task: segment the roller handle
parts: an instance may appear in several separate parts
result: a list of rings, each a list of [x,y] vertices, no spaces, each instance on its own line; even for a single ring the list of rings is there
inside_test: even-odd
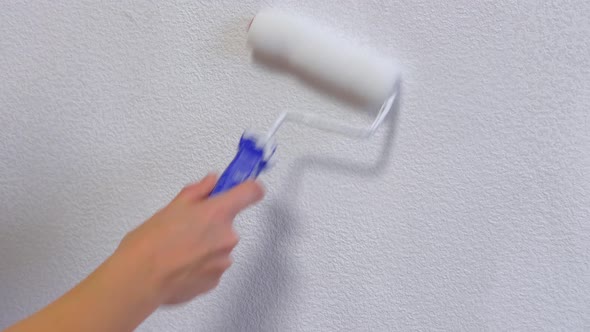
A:
[[[268,158],[265,158],[265,153],[264,148],[257,148],[256,139],[251,137],[246,137],[243,135],[239,143],[238,150],[234,158],[222,174],[211,193],[208,196],[211,197],[229,190],[243,182],[248,180],[257,178],[261,172],[267,168],[268,164]]]

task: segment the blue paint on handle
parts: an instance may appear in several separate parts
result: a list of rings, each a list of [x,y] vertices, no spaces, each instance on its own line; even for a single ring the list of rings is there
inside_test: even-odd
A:
[[[257,178],[259,174],[267,168],[268,162],[274,151],[274,146],[271,145],[272,151],[266,151],[267,147],[262,147],[257,146],[257,138],[254,136],[242,135],[239,144],[237,153],[233,160],[222,174],[210,195],[210,197],[224,192],[247,180]]]

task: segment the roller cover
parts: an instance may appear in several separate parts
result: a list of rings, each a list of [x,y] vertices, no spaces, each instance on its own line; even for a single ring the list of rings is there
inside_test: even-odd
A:
[[[356,47],[352,44],[329,34],[326,29],[315,25],[307,20],[295,17],[284,12],[272,9],[260,11],[253,19],[248,30],[248,44],[252,47],[254,54],[284,65],[292,72],[299,75],[309,82],[316,83],[327,90],[351,97],[364,104],[379,105],[392,93],[399,76],[399,68],[389,59],[384,58],[371,51]]]

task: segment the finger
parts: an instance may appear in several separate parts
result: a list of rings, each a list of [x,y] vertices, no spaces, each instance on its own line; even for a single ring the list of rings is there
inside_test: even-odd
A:
[[[264,191],[262,186],[256,181],[249,180],[237,186],[230,190],[211,199],[211,204],[218,204],[220,209],[227,213],[232,218],[247,207],[261,200],[264,196]]]
[[[189,185],[182,189],[175,199],[185,202],[197,202],[202,200],[206,198],[213,189],[218,178],[216,174],[210,173],[205,177],[198,182]]]

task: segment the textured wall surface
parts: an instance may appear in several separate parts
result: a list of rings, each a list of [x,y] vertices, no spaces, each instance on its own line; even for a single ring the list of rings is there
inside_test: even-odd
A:
[[[278,165],[263,179],[269,191],[264,203],[238,217],[237,226],[242,239],[235,253],[235,263],[216,291],[182,307],[161,309],[140,326],[139,331],[270,331],[547,330],[590,331],[590,3],[586,1],[281,1],[74,1],[2,1],[0,11],[0,329],[39,308],[75,284],[112,252],[122,236],[168,201],[180,187],[212,170],[222,170],[232,157],[240,133],[245,127],[266,128],[282,109],[309,109],[361,121],[369,117],[347,109],[288,78],[252,65],[245,43],[245,26],[258,9],[268,4],[298,11],[399,59],[405,66],[404,92],[397,116],[370,141],[356,142],[301,128],[285,127],[279,134]]]

